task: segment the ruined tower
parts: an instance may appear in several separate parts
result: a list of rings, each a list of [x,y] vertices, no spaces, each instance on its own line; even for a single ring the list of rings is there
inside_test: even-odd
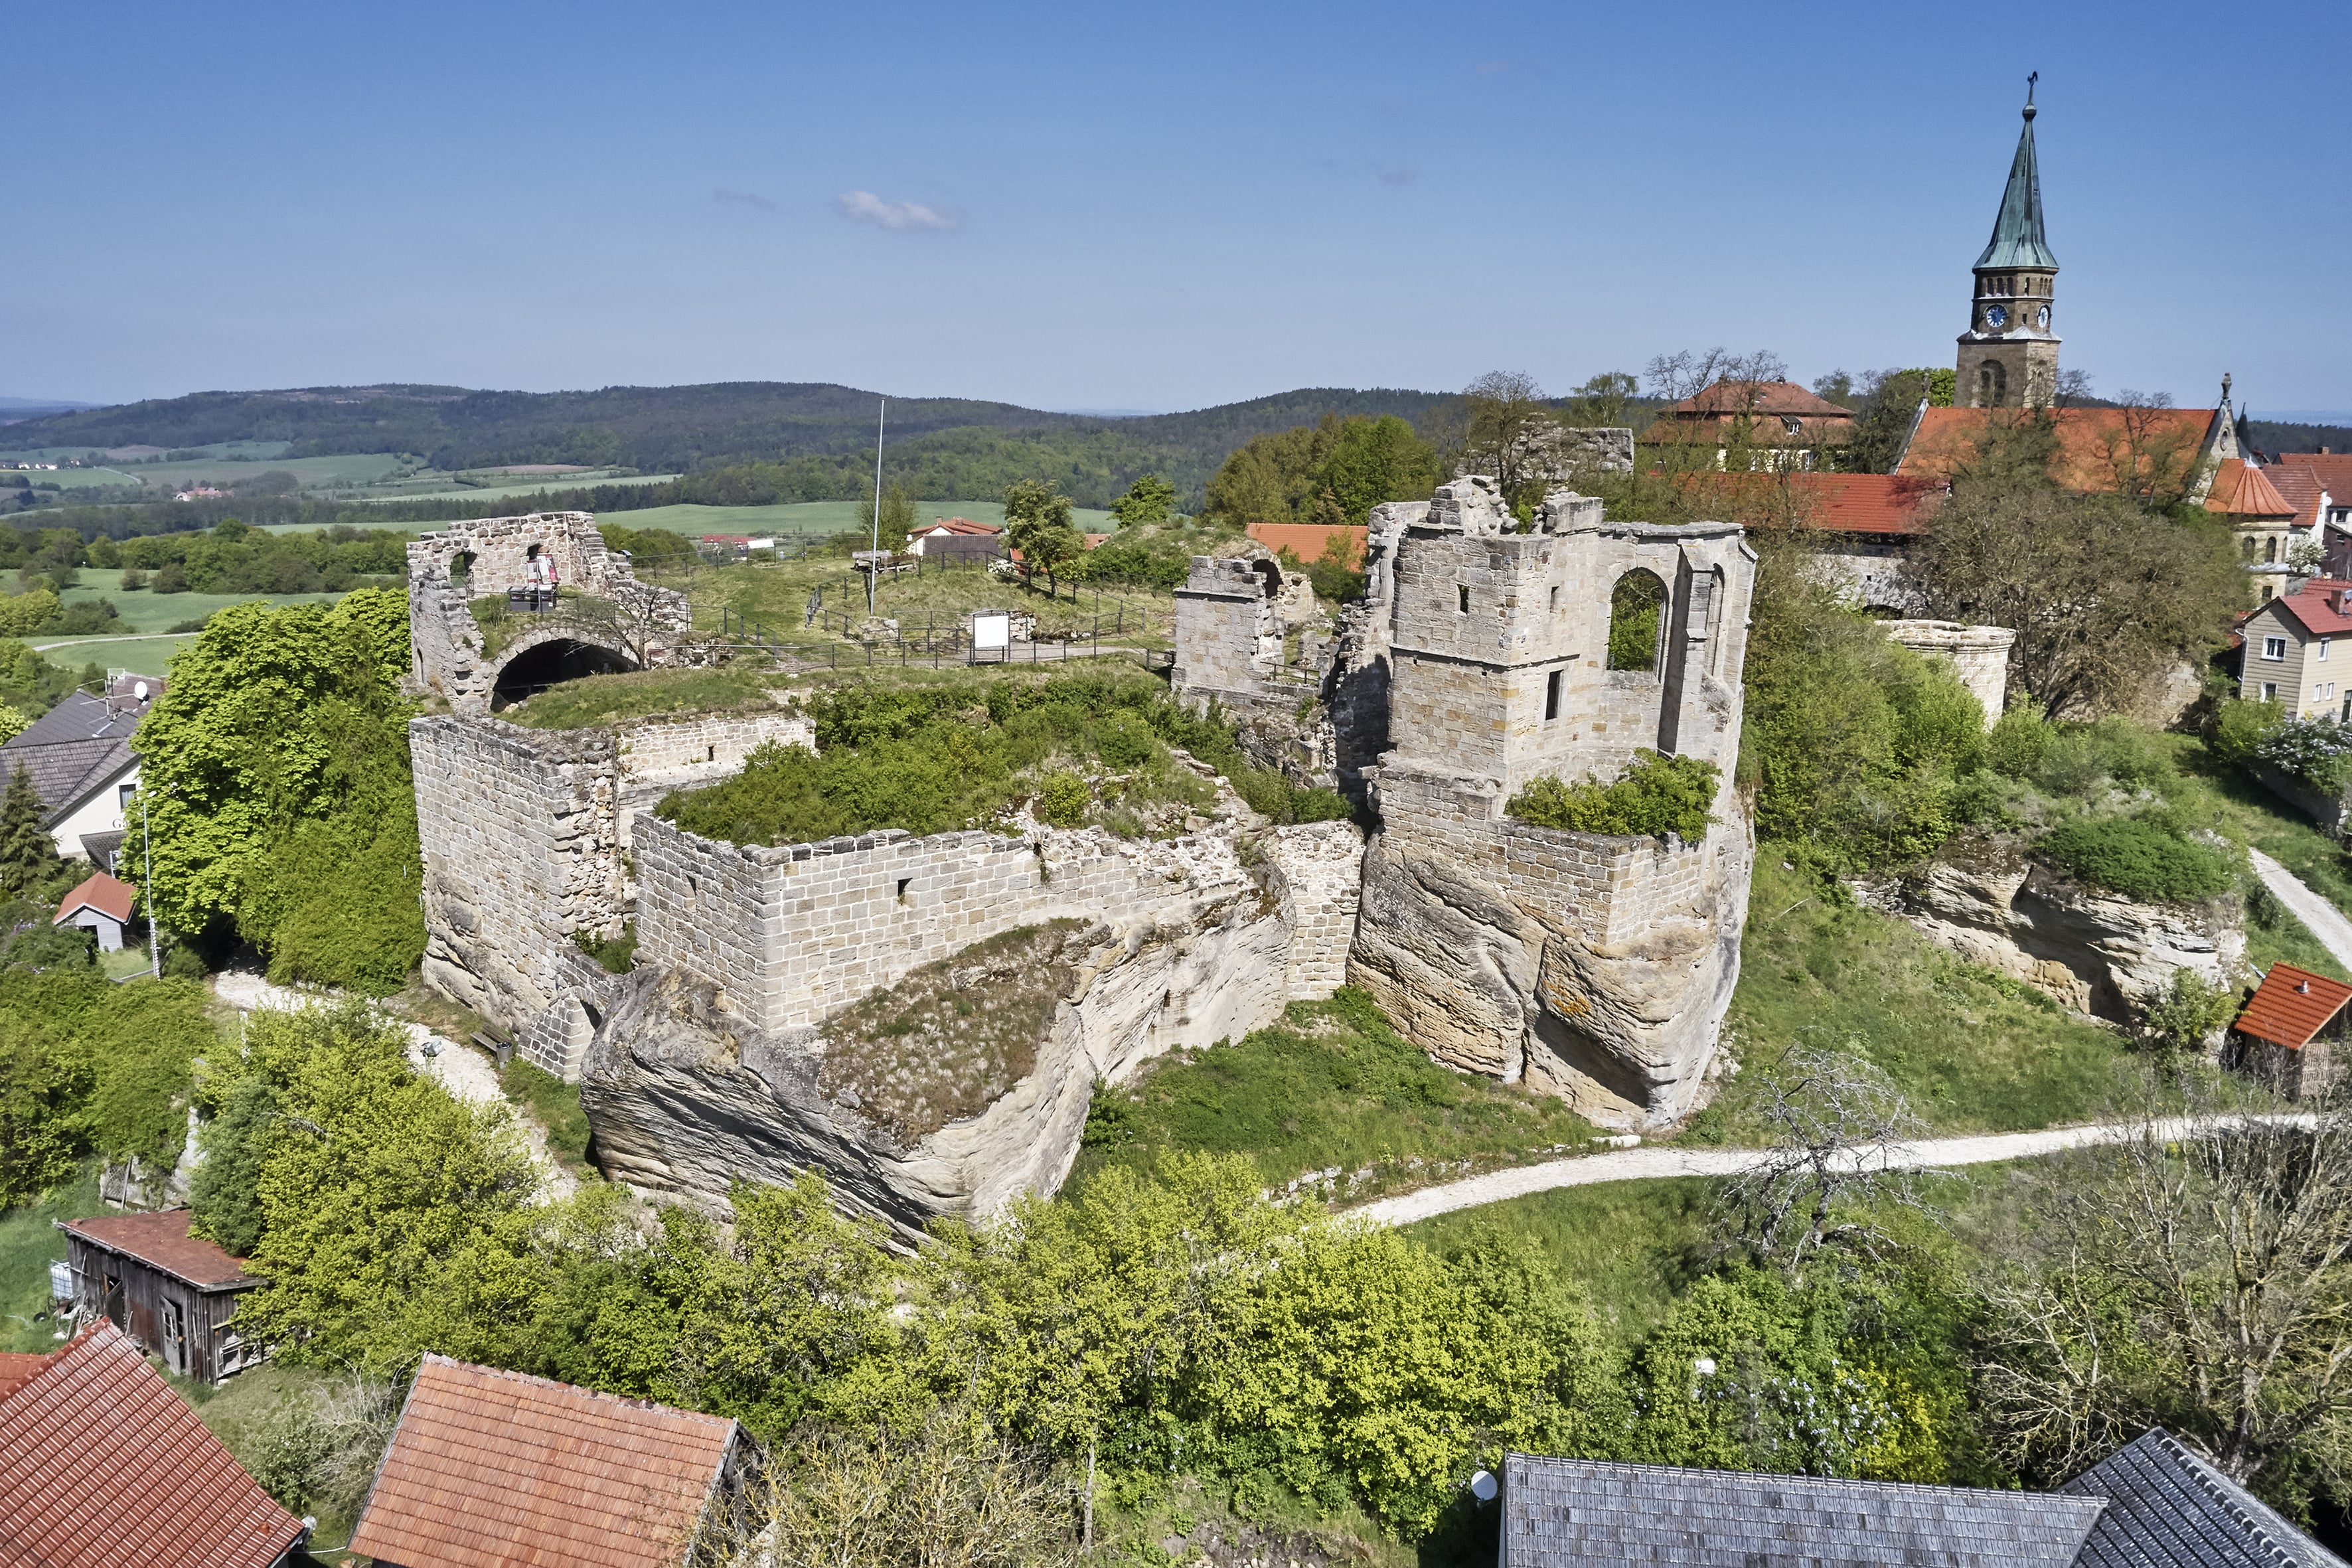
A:
[[[1990,240],[1975,263],[1970,323],[1958,338],[1955,401],[1965,407],[2049,407],[2055,400],[2060,341],[2053,329],[2053,289],[2058,264],[2045,239],[2033,125],[2036,114],[2030,80],[2024,122]]]

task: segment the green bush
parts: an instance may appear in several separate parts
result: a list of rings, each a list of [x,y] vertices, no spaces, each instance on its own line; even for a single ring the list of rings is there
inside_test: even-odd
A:
[[[2020,701],[2003,713],[1985,738],[1984,752],[1986,765],[1993,771],[2020,781],[2033,779],[2040,769],[2048,748],[2053,729],[2031,701]]]
[[[2207,727],[2206,742],[2212,753],[2224,762],[2242,766],[2251,763],[2264,742],[2284,725],[2287,717],[2283,704],[2231,699],[2219,702]]]
[[[1039,805],[1039,816],[1053,826],[1074,827],[1081,820],[1092,798],[1085,781],[1074,773],[1058,771],[1045,778]]]
[[[1620,780],[1604,786],[1592,778],[1570,785],[1553,776],[1538,777],[1507,804],[1508,814],[1538,826],[1594,834],[1659,836],[1673,832],[1690,841],[1701,838],[1713,819],[1710,814],[1718,772],[1715,764],[1686,757],[1665,757],[1643,748]]]
[[[2221,852],[2184,837],[2168,816],[2159,810],[2131,817],[2107,816],[2077,818],[2053,830],[2038,842],[2038,852],[2093,883],[2129,898],[2147,901],[2179,902],[2217,896],[2229,889],[2233,879],[2231,863]]]
[[[598,939],[584,931],[574,931],[573,942],[609,973],[622,974],[631,972],[637,945],[637,939],[633,921],[625,922],[623,931],[617,938]]]

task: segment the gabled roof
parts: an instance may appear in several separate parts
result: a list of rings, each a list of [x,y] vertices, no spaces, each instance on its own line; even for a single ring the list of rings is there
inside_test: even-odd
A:
[[[2159,1427],[2060,1488],[2064,1494],[2110,1499],[2077,1560],[2088,1568],[2345,1568],[2343,1562]]]
[[[2280,612],[2312,635],[2330,637],[2352,634],[2352,600],[2345,596],[2352,592],[2352,582],[2326,578],[2305,579],[2292,593],[2271,599],[2248,616],[2276,606]]]
[[[423,1361],[351,1545],[354,1552],[394,1563],[446,1568],[666,1568],[683,1560],[738,1436],[736,1423],[428,1354]]]
[[[2056,269],[2059,265],[2046,242],[2038,178],[2038,163],[2032,125],[2036,110],[2030,101],[2022,111],[2024,122],[1990,240],[1974,265],[1977,269],[2027,268]]]
[[[1851,420],[1853,411],[1833,404],[1797,384],[1785,381],[1766,382],[1719,380],[1690,396],[1659,410],[1663,416],[1720,415],[1791,416]]]
[[[121,1331],[103,1321],[0,1400],[0,1563],[42,1568],[117,1568],[123,1564],[172,1564],[175,1568],[267,1568],[305,1534],[301,1523],[269,1498]]]
[[[2305,468],[2311,472],[2332,495],[2336,506],[2352,505],[2352,454],[2285,453],[2278,456],[2277,464]]]
[[[1255,522],[1248,525],[1245,533],[1276,553],[1288,547],[1302,563],[1311,563],[1318,560],[1333,535],[1344,537],[1348,559],[1352,563],[1361,563],[1367,545],[1368,527],[1345,525]]]
[[[1811,473],[1782,475],[1802,509],[1804,526],[1832,532],[1915,535],[1927,532],[1928,516],[1949,493],[1949,484],[1895,475]]]
[[[1502,1563],[1506,1568],[1571,1568],[1589,1563],[1644,1563],[1659,1568],[1708,1568],[1746,1563],[1805,1563],[1811,1568],[1848,1568],[1916,1563],[1956,1568],[2060,1568],[2072,1563],[2105,1505],[2103,1499],[1538,1458],[1512,1453],[1506,1458]]]
[[[11,750],[100,739],[126,739],[135,729],[142,710],[137,707],[119,708],[106,699],[78,690],[70,692],[52,710],[7,742],[1,749]]]
[[[2302,465],[2269,464],[2259,470],[2286,505],[2293,510],[2292,526],[2313,529],[2326,521],[2321,510],[2323,499],[2333,499],[2318,471]],[[2347,494],[2340,504],[2352,504],[2352,494]]]
[[[1005,531],[1000,527],[959,517],[947,519],[934,519],[933,522],[912,531],[919,535],[941,533],[981,536],[992,536]]]
[[[0,1352],[0,1400],[4,1400],[55,1360],[55,1354],[12,1352]]]
[[[2249,464],[2242,458],[2225,458],[2218,467],[2204,506],[2210,511],[2226,514],[2237,522],[2258,520],[2286,521],[2293,518],[2296,509],[2274,488],[2264,468]]]
[[[136,894],[132,887],[102,871],[95,873],[69,892],[60,905],[52,923],[64,923],[81,908],[88,907],[121,924],[129,921]]]
[[[2114,491],[2129,464],[2146,473],[2160,453],[2173,468],[2187,470],[2216,435],[2219,410],[2064,408],[2052,412],[2058,448],[2052,461],[2052,476],[2061,485],[2082,491]],[[2025,410],[1929,406],[1922,411],[1895,472],[1905,477],[1947,480],[1976,460],[1978,441],[1995,416],[2013,421],[2030,416]]]
[[[107,1215],[58,1222],[59,1228],[105,1248],[138,1259],[200,1289],[223,1289],[260,1283],[244,1272],[243,1260],[231,1256],[215,1243],[190,1236],[192,1212],[184,1208],[145,1213]]]
[[[2305,1047],[2352,999],[2352,986],[2282,962],[2274,963],[2232,1026],[2241,1034],[2294,1049]]]

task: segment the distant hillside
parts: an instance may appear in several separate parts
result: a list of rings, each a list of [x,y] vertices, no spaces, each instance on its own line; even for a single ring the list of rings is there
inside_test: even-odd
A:
[[[179,448],[244,440],[291,442],[288,457],[378,452],[412,452],[449,471],[530,462],[615,466],[691,474],[752,464],[767,466],[762,486],[774,499],[824,500],[854,496],[871,464],[877,394],[828,384],[743,383],[541,394],[401,385],[202,394],[34,418],[10,427],[12,446]],[[1081,505],[1103,506],[1140,473],[1158,470],[1197,503],[1209,477],[1233,449],[1251,437],[1337,413],[1443,421],[1452,395],[1408,391],[1309,388],[1194,412],[1116,419],[1050,413],[1002,403],[947,398],[892,399],[887,474],[927,500],[996,495],[1014,478],[1053,479]]]
[[[100,405],[60,399],[46,398],[31,398],[0,395],[0,423],[12,423],[55,415],[94,408]]]
[[[2251,419],[2245,421],[2248,437],[2256,450],[2269,457],[2284,452],[2315,452],[2323,448],[2338,453],[2352,451],[2352,426],[2287,423]]]

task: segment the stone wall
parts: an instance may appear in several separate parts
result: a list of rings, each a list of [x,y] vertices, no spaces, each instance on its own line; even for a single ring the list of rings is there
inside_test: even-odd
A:
[[[1814,559],[1824,580],[1842,588],[1867,610],[1912,616],[1924,615],[1928,607],[1926,594],[1911,567],[1907,547],[1892,544],[1871,544],[1849,539],[1839,541],[1835,548],[1821,551]]]
[[[1282,668],[1284,654],[1284,627],[1278,599],[1284,576],[1274,561],[1233,557],[1195,556],[1187,584],[1175,591],[1175,662],[1171,684],[1178,695],[1197,702],[1252,696]]]
[[[1933,620],[1894,620],[1884,624],[1885,634],[1910,651],[1952,663],[1962,682],[1983,707],[1985,725],[1989,730],[2004,711],[2008,665],[2016,633],[2011,629]]]

